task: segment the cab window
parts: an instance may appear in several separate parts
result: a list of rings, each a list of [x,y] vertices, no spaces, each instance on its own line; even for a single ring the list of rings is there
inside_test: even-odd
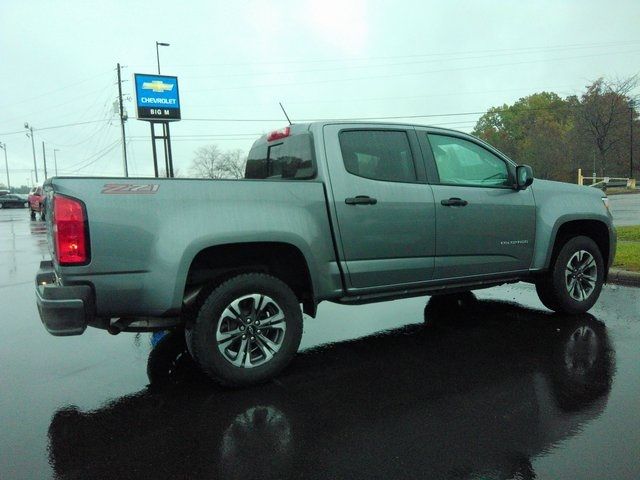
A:
[[[470,141],[455,137],[441,135],[429,134],[428,138],[432,149],[441,184],[494,187],[509,185],[509,177],[506,162],[484,148]]]
[[[416,171],[408,137],[405,131],[365,130],[348,130],[340,132],[339,139],[345,169],[351,174],[366,178],[383,181],[404,182],[413,182],[417,180]]]

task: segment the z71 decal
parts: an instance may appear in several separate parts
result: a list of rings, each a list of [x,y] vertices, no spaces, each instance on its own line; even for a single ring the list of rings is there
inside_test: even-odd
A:
[[[159,184],[134,185],[136,184],[105,184],[101,192],[103,194],[155,194],[159,188]]]

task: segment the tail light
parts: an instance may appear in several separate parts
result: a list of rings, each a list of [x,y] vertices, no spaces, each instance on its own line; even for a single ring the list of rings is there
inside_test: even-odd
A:
[[[285,138],[289,136],[290,134],[290,127],[286,127],[281,129],[270,132],[267,137],[267,141],[269,142]]]
[[[89,240],[85,209],[83,203],[79,200],[59,195],[55,195],[53,201],[53,231],[55,250],[57,260],[60,265],[80,265],[87,264],[90,258],[89,253]]]

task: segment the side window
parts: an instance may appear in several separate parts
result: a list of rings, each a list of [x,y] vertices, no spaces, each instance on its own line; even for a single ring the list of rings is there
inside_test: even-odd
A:
[[[342,155],[345,167],[348,172],[361,177],[384,181],[405,182],[415,182],[417,178],[414,162],[407,134],[403,131],[369,130],[347,130],[340,133],[339,138]]]
[[[296,180],[309,179],[315,177],[315,165],[313,161],[311,138],[308,134],[300,134],[288,138],[280,143],[269,145],[261,144],[251,150],[247,162],[245,173],[245,178],[260,179],[281,179]]]
[[[440,179],[440,183],[446,184],[476,186],[509,186],[509,177],[506,163],[498,157],[475,143],[459,138],[442,135],[429,134],[428,138],[432,148],[436,165]]]

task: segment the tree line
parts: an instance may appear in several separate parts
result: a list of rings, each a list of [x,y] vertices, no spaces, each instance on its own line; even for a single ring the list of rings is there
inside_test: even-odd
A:
[[[636,152],[640,133],[638,122],[637,96],[634,92],[640,80],[637,75],[629,78],[612,80],[600,78],[588,85],[582,94],[563,97],[553,92],[539,92],[520,99],[511,105],[506,104],[489,109],[478,121],[472,133],[491,144],[519,163],[531,165],[537,178],[576,182],[578,168],[582,168],[584,176],[589,176],[595,171],[597,176],[624,177],[632,176],[637,178],[640,171],[640,161],[633,157],[633,172],[631,172],[631,152]]]
[[[502,151],[516,162],[531,165],[536,177],[575,183],[577,179],[577,172],[580,167],[586,177],[595,172],[596,176],[629,177],[638,178],[640,173],[640,158],[637,154],[640,137],[640,126],[638,122],[638,95],[634,93],[640,82],[638,75],[627,78],[611,80],[600,78],[587,85],[582,94],[563,97],[556,93],[543,91],[522,98],[510,105],[506,104],[491,108],[479,118],[472,133]],[[216,144],[196,149],[189,171],[190,176],[205,178],[243,178],[247,155],[241,150],[222,151]],[[633,153],[633,172],[630,166]]]

